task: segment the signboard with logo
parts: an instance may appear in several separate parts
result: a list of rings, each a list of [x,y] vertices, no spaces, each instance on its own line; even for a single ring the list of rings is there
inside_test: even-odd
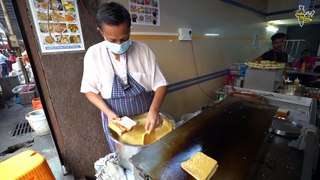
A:
[[[315,10],[306,11],[304,5],[299,5],[299,9],[295,12],[295,16],[298,20],[300,27],[301,27],[306,23],[311,22],[315,13]]]
[[[10,35],[9,38],[10,43],[11,47],[16,48],[20,47],[17,39],[16,35]]]

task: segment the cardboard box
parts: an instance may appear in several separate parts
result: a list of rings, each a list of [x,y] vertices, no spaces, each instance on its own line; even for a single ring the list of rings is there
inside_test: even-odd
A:
[[[36,98],[35,97],[35,91],[30,91],[26,92],[21,92],[19,93],[20,103],[23,105],[27,104],[31,104],[32,103],[32,99]]]

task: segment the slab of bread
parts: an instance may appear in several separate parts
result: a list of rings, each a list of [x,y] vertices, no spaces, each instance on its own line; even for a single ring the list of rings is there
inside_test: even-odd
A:
[[[115,120],[113,120],[109,121],[108,126],[110,128],[114,131],[120,136],[129,131],[138,123],[134,121],[133,120],[126,116],[123,117]]]
[[[181,165],[182,169],[184,170],[194,177],[195,179],[200,180],[208,180],[212,178],[218,167],[217,161],[201,152],[199,152],[191,156],[191,158],[186,161],[182,162]]]

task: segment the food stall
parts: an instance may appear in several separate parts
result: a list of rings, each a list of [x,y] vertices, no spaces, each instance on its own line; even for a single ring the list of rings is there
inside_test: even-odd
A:
[[[208,108],[156,142],[142,148],[135,154],[129,158],[135,179],[194,179],[181,167],[181,163],[189,159],[197,152],[202,152],[217,161],[218,167],[212,178],[217,179],[276,179],[280,178],[291,179],[311,179],[316,169],[319,149],[317,123],[317,100],[313,98],[278,93],[274,92],[283,87],[282,76],[283,66],[265,69],[259,68],[248,68],[245,78],[244,86],[249,88],[234,87],[228,85],[217,91],[219,102]],[[256,81],[257,77],[261,80],[268,72],[272,77],[267,84],[260,83],[265,87],[251,87],[257,84],[245,81]],[[285,116],[279,118],[278,113],[284,112]]]
[[[260,68],[248,67],[245,77],[244,88],[227,85],[221,89],[217,91],[219,102],[207,108],[200,113],[155,142],[147,145],[131,145],[121,142],[119,136],[112,132],[112,139],[116,144],[116,150],[120,157],[120,165],[133,173],[134,179],[192,179],[195,178],[182,168],[181,164],[192,158],[196,153],[201,152],[217,161],[216,171],[213,175],[213,179],[311,179],[314,175],[314,171],[318,168],[317,163],[319,150],[317,122],[317,100],[309,97],[290,95],[286,93],[273,92],[284,86],[282,80],[283,65],[271,68]],[[259,85],[257,78],[264,78],[266,74],[271,75],[267,83],[264,81]]]

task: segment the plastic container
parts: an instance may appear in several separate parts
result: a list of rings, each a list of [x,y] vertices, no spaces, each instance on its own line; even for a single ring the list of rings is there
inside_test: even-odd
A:
[[[41,99],[39,98],[35,98],[31,100],[33,101],[32,102],[33,108],[34,110],[43,109],[43,107],[41,103]]]
[[[50,133],[50,132],[47,120],[43,109],[38,109],[40,110],[35,110],[30,112],[25,115],[26,120],[28,121],[31,127],[35,132],[38,136],[46,135]]]
[[[31,180],[38,180],[42,179],[49,180],[54,180],[55,178],[45,158],[40,154],[32,150],[27,150],[16,155],[0,163],[0,179],[4,179],[2,180],[8,179]]]
[[[19,94],[23,88],[24,85],[20,85],[16,86],[16,87],[12,89],[12,93],[17,94]]]

